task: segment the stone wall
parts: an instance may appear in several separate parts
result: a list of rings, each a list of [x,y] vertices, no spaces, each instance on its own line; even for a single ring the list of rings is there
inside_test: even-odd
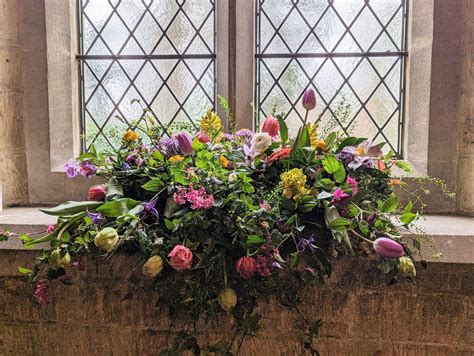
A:
[[[388,287],[387,279],[376,270],[373,262],[343,259],[336,262],[335,273],[327,285],[309,292],[301,309],[307,317],[323,319],[324,324],[317,344],[322,355],[471,355],[474,351],[474,265],[435,263],[429,264],[427,272],[419,268],[419,276],[415,282],[403,281]],[[0,355],[156,355],[164,343],[167,327],[167,319],[157,314],[154,306],[155,298],[148,282],[141,279],[138,285],[129,284],[131,275],[140,278],[138,260],[117,256],[107,263],[89,259],[84,274],[75,278],[73,286],[65,286],[58,283],[53,285],[54,301],[50,306],[40,307],[32,301],[31,289],[18,274],[17,265],[28,266],[34,255],[32,251],[10,251],[2,250],[0,257]],[[291,313],[272,304],[263,304],[260,310],[265,328],[259,337],[248,339],[243,345],[241,355],[300,355],[300,346]],[[209,328],[207,333],[201,335],[202,340],[211,340],[228,335],[228,330],[222,326]]]

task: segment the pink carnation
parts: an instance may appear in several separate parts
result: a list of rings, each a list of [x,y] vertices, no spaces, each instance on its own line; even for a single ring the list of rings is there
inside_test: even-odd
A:
[[[201,187],[202,188],[196,189],[190,188],[184,189],[186,188],[181,188],[178,192],[174,193],[173,198],[177,204],[182,205],[187,202],[191,204],[191,209],[195,210],[202,209],[211,209],[214,203],[214,199],[212,195],[208,194],[205,189]]]
[[[173,249],[168,255],[170,259],[170,264],[174,269],[179,270],[184,270],[190,268],[193,257],[192,251],[188,248],[182,245],[176,245]]]

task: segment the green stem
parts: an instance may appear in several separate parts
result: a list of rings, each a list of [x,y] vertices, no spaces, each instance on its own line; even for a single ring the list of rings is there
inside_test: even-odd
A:
[[[306,126],[308,116],[309,112],[309,110],[306,110],[305,118],[304,121],[304,125],[302,126]]]

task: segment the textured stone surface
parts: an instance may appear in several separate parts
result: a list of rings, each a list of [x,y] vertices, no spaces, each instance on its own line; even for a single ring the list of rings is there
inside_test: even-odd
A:
[[[403,281],[388,287],[386,278],[376,271],[372,261],[337,260],[335,272],[327,285],[307,292],[301,311],[309,318],[321,318],[324,322],[317,344],[322,355],[470,355],[474,352],[474,265],[450,264],[430,264],[426,272],[420,268],[419,277],[415,282]],[[5,355],[103,355],[107,354],[128,355],[136,354],[156,355],[165,342],[168,323],[165,316],[157,314],[154,296],[149,284],[142,279],[137,285],[129,283],[131,276],[140,277],[136,269],[141,261],[120,255],[106,263],[99,258],[88,259],[86,271],[81,275],[75,275],[73,286],[64,286],[59,282],[53,284],[54,302],[42,308],[33,302],[31,295],[32,290],[16,272],[16,265],[30,266],[34,254],[30,251],[3,251],[0,256],[0,354]],[[249,338],[243,345],[241,355],[294,355],[301,354],[293,313],[272,303],[262,303],[258,311],[263,314],[264,329],[258,338]],[[230,336],[230,328],[225,327],[227,320],[219,326],[212,326],[199,336],[204,342]]]

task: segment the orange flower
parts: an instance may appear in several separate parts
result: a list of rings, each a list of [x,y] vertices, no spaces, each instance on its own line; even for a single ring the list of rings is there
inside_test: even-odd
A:
[[[138,133],[132,130],[127,130],[123,135],[123,139],[128,142],[137,141],[139,137]]]
[[[287,158],[288,158],[292,150],[292,148],[287,146],[288,147],[284,147],[279,150],[272,153],[269,157],[267,161],[268,164],[271,164],[273,161],[280,160]]]
[[[219,161],[222,167],[224,168],[228,168],[229,163],[227,158],[225,156],[221,155],[219,158]]]
[[[383,171],[387,170],[386,169],[386,167],[383,161],[379,160],[377,160],[377,166],[378,170]]]

